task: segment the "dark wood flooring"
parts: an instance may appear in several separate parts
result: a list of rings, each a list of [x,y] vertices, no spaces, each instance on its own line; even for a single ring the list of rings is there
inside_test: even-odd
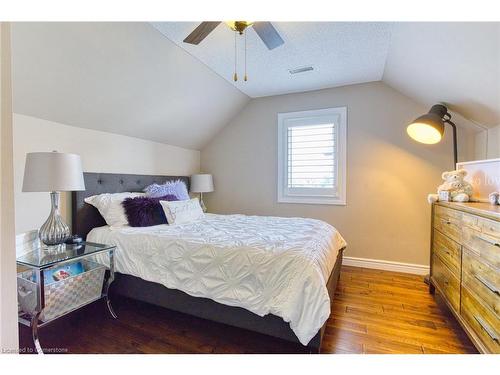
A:
[[[439,297],[430,295],[420,276],[344,266],[322,345],[322,353],[476,353],[475,349],[449,312],[439,301]],[[47,352],[68,353],[304,353],[304,347],[278,339],[190,316],[132,300],[116,297],[113,302],[119,318],[115,321],[109,317],[102,301],[86,307],[41,329],[41,343]],[[20,347],[27,351],[33,347],[28,327],[20,326]]]

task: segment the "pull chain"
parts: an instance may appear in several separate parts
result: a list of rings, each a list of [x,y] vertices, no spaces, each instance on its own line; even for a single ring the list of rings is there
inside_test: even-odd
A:
[[[233,80],[236,82],[238,80],[237,71],[237,34],[235,30],[234,37],[234,63],[235,63]]]
[[[244,52],[244,79],[245,83],[248,79],[247,78],[247,34],[245,31]]]

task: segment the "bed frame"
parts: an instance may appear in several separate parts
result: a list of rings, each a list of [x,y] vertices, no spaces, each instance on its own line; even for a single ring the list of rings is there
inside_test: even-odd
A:
[[[207,298],[193,297],[181,291],[167,288],[160,284],[143,280],[130,275],[115,273],[115,280],[112,284],[112,292],[130,298],[142,301],[198,317],[246,329],[297,343],[299,343],[298,339],[287,323],[281,318],[271,314],[261,317],[243,308],[224,305]],[[140,192],[149,184],[181,179],[189,186],[189,178],[185,176],[160,176],[100,173],[84,173],[84,178],[86,190],[72,193],[72,224],[73,232],[85,238],[92,228],[106,225],[104,219],[94,207],[84,202],[85,198],[93,195],[105,193],[134,192]],[[333,301],[336,288],[339,279],[343,253],[343,248],[338,255],[336,263],[327,283],[327,287],[331,301]],[[319,353],[324,332],[326,327],[326,322],[308,345],[309,352]]]

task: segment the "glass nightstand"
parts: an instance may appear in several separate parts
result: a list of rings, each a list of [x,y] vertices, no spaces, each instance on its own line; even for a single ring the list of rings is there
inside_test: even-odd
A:
[[[38,329],[60,317],[102,298],[106,300],[106,305],[112,317],[116,319],[117,317],[111,305],[108,294],[110,285],[114,279],[114,256],[115,246],[86,242],[76,245],[63,245],[56,251],[39,248],[18,257],[16,261],[19,268],[24,270],[18,274],[18,298],[20,306],[19,317],[19,322],[31,328],[33,339],[37,353],[43,354],[39,339]],[[75,266],[78,271],[73,275],[69,272],[67,277],[56,280],[52,274],[56,269],[63,273]],[[109,268],[95,261],[95,256],[107,255],[109,259]],[[105,270],[109,270],[109,276],[105,276]]]

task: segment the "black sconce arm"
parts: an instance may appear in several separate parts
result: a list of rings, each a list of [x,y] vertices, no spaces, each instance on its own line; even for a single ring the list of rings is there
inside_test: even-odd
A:
[[[458,163],[458,158],[457,139],[457,129],[455,124],[450,120],[451,118],[452,117],[448,114],[447,113],[444,119],[444,122],[447,123],[452,126],[453,130],[453,142],[454,162],[454,168],[456,168],[456,164]]]

